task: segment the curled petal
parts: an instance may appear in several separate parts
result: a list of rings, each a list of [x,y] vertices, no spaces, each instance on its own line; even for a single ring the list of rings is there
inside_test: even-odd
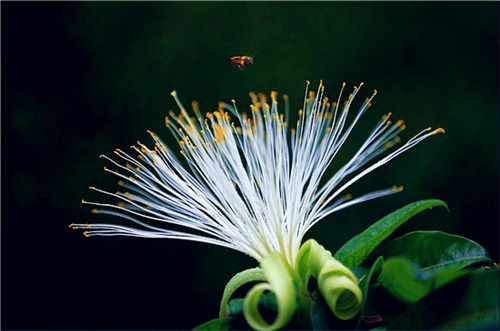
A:
[[[221,303],[219,315],[220,318],[226,317],[224,316],[229,313],[228,304],[230,298],[235,291],[242,286],[250,282],[257,281],[263,281],[266,279],[263,272],[261,268],[251,268],[243,271],[235,275],[227,284],[224,290],[223,297]]]
[[[362,292],[358,285],[358,280],[351,271],[340,262],[334,258],[330,252],[320,245],[314,240],[309,240],[301,246],[297,259],[297,266],[299,274],[303,283],[307,284],[309,277],[312,276],[318,280],[318,287],[328,305],[336,317],[342,320],[347,320],[352,318],[358,314],[362,304]]]
[[[272,330],[281,328],[288,324],[295,312],[297,307],[296,296],[296,292],[291,273],[291,271],[281,256],[278,253],[274,252],[261,261],[261,268],[268,282],[255,285],[247,294],[244,301],[244,314],[247,322],[252,328],[260,330]],[[273,323],[269,324],[262,317],[258,309],[258,301],[260,297],[266,291],[271,291],[276,295],[278,312],[276,318]]]

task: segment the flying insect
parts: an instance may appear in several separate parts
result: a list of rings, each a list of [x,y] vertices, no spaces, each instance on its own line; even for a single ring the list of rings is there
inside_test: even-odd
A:
[[[253,58],[249,56],[233,56],[235,57],[231,57],[230,60],[231,62],[237,64],[239,69],[242,70],[248,66],[252,65],[253,63]]]

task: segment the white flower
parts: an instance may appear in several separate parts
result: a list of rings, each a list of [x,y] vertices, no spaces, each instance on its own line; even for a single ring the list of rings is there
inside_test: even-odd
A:
[[[293,267],[305,233],[319,221],[334,212],[358,203],[400,191],[403,187],[394,187],[373,192],[354,199],[345,194],[346,189],[361,178],[430,136],[445,131],[440,128],[432,131],[430,127],[421,131],[399,148],[369,165],[372,160],[400,141],[398,134],[406,128],[402,121],[389,122],[390,113],[384,116],[352,158],[320,187],[320,182],[357,122],[370,106],[370,102],[377,92],[367,99],[355,115],[350,115],[351,103],[360,89],[356,87],[343,103],[341,99],[344,83],[337,102],[331,102],[324,95],[324,87],[321,82],[317,93],[308,90],[308,81],[303,110],[298,110],[299,119],[292,129],[288,123],[288,97],[284,95],[285,112],[279,114],[277,92],[272,92],[269,105],[264,94],[249,93],[252,100],[249,114],[239,112],[233,99],[232,105],[221,103],[218,111],[202,116],[196,103],[192,105],[196,117],[191,117],[181,104],[175,91],[171,93],[180,108],[180,114],[170,113],[165,122],[179,143],[186,162],[179,161],[172,150],[153,132],[149,132],[155,141],[155,148],[151,149],[140,143],[132,147],[138,154],[138,160],[119,149],[114,152],[120,159],[120,163],[104,155],[118,170],[104,169],[120,178],[119,184],[129,191],[113,193],[93,187],[91,189],[120,199],[118,205],[84,201],[82,202],[100,207],[92,212],[118,216],[126,219],[134,226],[106,224],[72,224],[73,228],[87,228],[86,236],[111,236],[120,235],[150,238],[166,238],[198,241],[228,247],[245,253],[260,261],[275,250]],[[168,224],[183,227],[186,231],[167,229]]]

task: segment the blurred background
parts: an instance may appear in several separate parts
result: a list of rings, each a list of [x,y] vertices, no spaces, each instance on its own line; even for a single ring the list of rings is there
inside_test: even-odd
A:
[[[2,329],[187,329],[217,316],[224,285],[234,274],[258,263],[238,252],[199,243],[118,237],[83,237],[81,232],[68,229],[69,223],[102,221],[80,202],[81,198],[97,201],[102,198],[87,188],[91,185],[114,191],[117,179],[101,171],[106,161],[97,157],[102,153],[110,155],[115,148],[126,149],[138,140],[151,144],[146,128],[154,131],[175,146],[163,121],[169,109],[177,109],[169,91],[176,89],[185,105],[196,99],[204,112],[216,110],[218,101],[237,100],[240,109],[248,108],[248,91],[288,93],[294,114],[302,105],[306,79],[314,86],[323,78],[328,96],[336,98],[344,80],[349,88],[365,81],[357,106],[376,89],[380,92],[333,165],[333,170],[349,158],[385,112],[407,121],[403,141],[427,126],[446,128],[446,134],[431,138],[360,181],[351,192],[358,195],[397,184],[406,186],[402,193],[346,209],[319,223],[308,235],[333,251],[379,218],[413,201],[438,197],[448,203],[451,212],[438,208],[422,213],[406,224],[397,234],[419,229],[435,229],[465,236],[485,246],[494,261],[499,261],[499,3],[466,3],[400,3],[278,2],[274,3],[76,2],[29,3],[1,2],[2,27]],[[254,65],[242,71],[228,61],[234,55],[254,56]]]

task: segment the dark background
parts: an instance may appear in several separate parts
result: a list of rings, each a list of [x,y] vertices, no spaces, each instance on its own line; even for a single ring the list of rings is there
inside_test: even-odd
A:
[[[69,223],[97,221],[89,207],[80,205],[80,199],[100,200],[86,188],[92,184],[112,191],[117,180],[101,171],[106,162],[97,158],[100,153],[112,154],[114,147],[126,148],[138,140],[150,143],[147,128],[168,139],[163,119],[169,109],[177,109],[169,91],[176,89],[185,104],[197,99],[204,111],[214,111],[219,100],[237,99],[241,110],[249,102],[248,91],[289,93],[293,112],[301,107],[306,78],[315,85],[323,78],[330,98],[336,98],[343,80],[351,87],[365,81],[358,104],[376,88],[380,92],[333,166],[341,165],[370,132],[382,114],[390,111],[407,122],[404,140],[427,126],[444,127],[448,133],[431,138],[361,181],[352,191],[359,195],[395,184],[406,186],[402,193],[356,206],[333,215],[307,233],[332,251],[382,216],[406,204],[421,199],[438,198],[448,202],[451,212],[438,208],[418,215],[397,233],[418,229],[435,229],[466,236],[486,246],[494,261],[498,261],[499,73],[499,3],[487,3],[169,3],[58,3],[18,3],[2,1],[2,234],[2,329],[187,329],[216,316],[224,285],[237,272],[256,265],[255,261],[237,252],[198,243],[116,237],[86,238],[78,231],[68,230]],[[242,72],[228,62],[233,55],[252,55],[256,63]]]

